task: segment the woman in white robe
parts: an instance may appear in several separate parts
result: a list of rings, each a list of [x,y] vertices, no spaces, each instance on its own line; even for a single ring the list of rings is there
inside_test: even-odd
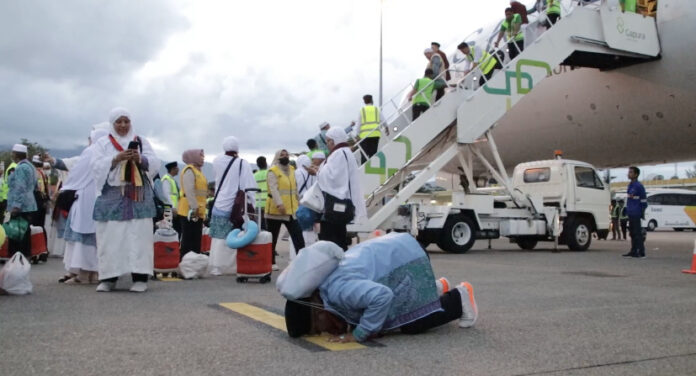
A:
[[[95,129],[90,134],[90,145],[81,154],[77,162],[73,167],[62,189],[75,191],[76,200],[72,204],[67,217],[64,232],[62,238],[66,241],[64,260],[65,268],[73,277],[65,281],[65,284],[96,283],[98,279],[97,274],[98,267],[96,241],[96,222],[92,219],[97,192],[90,164],[94,153],[94,147],[93,143],[110,133],[105,129]]]
[[[91,166],[96,186],[98,190],[93,217],[96,222],[96,227],[99,277],[100,283],[96,291],[107,292],[113,290],[119,276],[130,273],[134,283],[129,291],[136,292],[143,292],[147,290],[147,279],[153,273],[154,256],[153,219],[156,215],[151,178],[158,172],[160,163],[150,144],[145,138],[137,136],[131,124],[131,116],[128,111],[122,108],[115,108],[109,113],[110,134],[96,142]]]

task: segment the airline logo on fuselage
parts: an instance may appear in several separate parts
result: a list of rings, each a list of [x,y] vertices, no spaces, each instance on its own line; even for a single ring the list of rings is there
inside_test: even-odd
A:
[[[647,36],[643,33],[634,31],[626,27],[624,19],[621,17],[617,17],[617,31],[620,33],[633,40],[645,40]]]

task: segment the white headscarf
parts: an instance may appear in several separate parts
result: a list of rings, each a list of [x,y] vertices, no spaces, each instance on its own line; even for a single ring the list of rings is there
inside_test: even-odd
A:
[[[92,130],[90,132],[89,139],[91,144],[95,143],[98,139],[104,136],[109,134],[110,124],[109,122],[101,122],[103,123],[99,123],[92,126]]]
[[[118,107],[111,110],[109,114],[109,122],[111,125],[109,132],[123,149],[127,149],[129,142],[134,140],[135,134],[131,116],[128,110],[122,107]],[[115,122],[122,117],[126,117],[131,120],[131,124],[129,132],[125,136],[121,136],[116,132],[115,127]]]
[[[238,152],[239,150],[239,146],[237,138],[233,136],[227,136],[223,141],[223,150],[226,152]]]
[[[332,127],[326,132],[326,137],[331,139],[333,140],[335,144],[344,143],[348,141],[348,137],[346,133],[343,128],[337,127]]]

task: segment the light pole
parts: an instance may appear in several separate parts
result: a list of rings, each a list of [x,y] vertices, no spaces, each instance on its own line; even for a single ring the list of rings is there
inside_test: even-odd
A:
[[[383,0],[380,0],[380,34],[379,57],[379,107],[381,108],[383,104],[383,72],[382,67],[383,61],[382,57],[383,35],[382,19],[383,9]]]

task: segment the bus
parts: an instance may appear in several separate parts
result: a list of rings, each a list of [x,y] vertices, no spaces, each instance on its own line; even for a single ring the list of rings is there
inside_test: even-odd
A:
[[[677,231],[683,231],[687,229],[696,230],[696,191],[684,189],[650,189],[646,191],[648,204],[643,225],[649,231],[653,231],[658,228],[671,228]]]

